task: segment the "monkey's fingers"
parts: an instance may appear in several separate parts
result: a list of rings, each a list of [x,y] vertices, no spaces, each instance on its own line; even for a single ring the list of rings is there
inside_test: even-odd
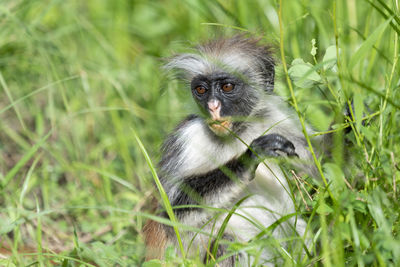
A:
[[[263,136],[256,139],[252,142],[251,146],[256,153],[260,156],[269,157],[277,157],[282,156],[282,153],[284,153],[288,156],[298,156],[295,151],[295,148],[292,142],[287,139],[281,135],[277,134],[271,134]]]

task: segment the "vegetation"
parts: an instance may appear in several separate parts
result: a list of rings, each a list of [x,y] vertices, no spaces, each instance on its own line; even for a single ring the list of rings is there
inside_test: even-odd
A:
[[[1,0],[0,8],[0,266],[111,266],[138,266],[144,263],[144,244],[140,233],[146,219],[150,217],[150,195],[160,196],[154,184],[150,160],[154,165],[160,157],[159,147],[163,139],[179,120],[193,111],[194,105],[183,85],[169,80],[161,71],[162,60],[189,45],[222,34],[250,32],[276,45],[276,57],[280,63],[277,70],[277,92],[297,110],[300,121],[308,121],[320,135],[332,130],[334,147],[331,153],[314,160],[324,178],[322,182],[311,177],[295,177],[288,167],[287,174],[296,196],[298,212],[308,223],[314,238],[309,257],[295,251],[281,251],[287,266],[400,266],[400,260],[400,190],[400,90],[399,43],[400,13],[398,0],[342,0],[310,1],[238,0],[216,1],[194,0],[115,1]],[[263,237],[255,242],[246,244],[232,243],[231,249],[255,254],[271,240]],[[184,259],[169,248],[166,257],[167,266],[199,264],[196,259]],[[345,107],[352,102],[351,117],[342,116]],[[343,130],[346,125],[353,130],[346,135]],[[159,266],[159,262],[151,261],[146,266]]]

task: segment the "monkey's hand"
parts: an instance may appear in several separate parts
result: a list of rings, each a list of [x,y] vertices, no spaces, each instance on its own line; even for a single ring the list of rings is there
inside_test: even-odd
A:
[[[292,142],[287,139],[281,135],[277,134],[269,134],[267,135],[261,136],[256,139],[251,143],[250,148],[247,152],[251,159],[255,160],[260,163],[263,159],[270,157],[277,157],[281,156],[285,154],[288,156],[294,156],[299,157],[295,152],[295,148]]]
[[[246,152],[238,159],[243,165],[250,173],[250,182],[255,176],[255,172],[259,164],[267,158],[284,156],[285,154],[290,157],[293,156],[299,157],[295,152],[295,148],[292,142],[287,139],[281,135],[277,134],[270,134],[268,135],[260,136],[252,142]]]

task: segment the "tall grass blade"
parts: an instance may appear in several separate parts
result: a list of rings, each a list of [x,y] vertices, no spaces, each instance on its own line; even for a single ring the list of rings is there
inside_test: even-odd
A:
[[[142,152],[151,171],[154,181],[156,184],[157,188],[159,191],[163,204],[170,219],[173,223],[176,223],[177,221],[170,202],[166,193],[160,181],[154,166],[143,144],[138,136],[136,132],[132,127],[131,129],[140,149]],[[174,229],[179,246],[181,253],[182,257],[185,258],[185,252],[182,241],[180,235],[178,227],[174,226]]]
[[[364,59],[378,39],[380,39],[383,33],[386,29],[389,24],[392,20],[394,16],[392,16],[384,22],[377,28],[374,31],[365,41],[350,59],[349,66],[348,65],[349,70],[352,70],[357,63]]]
[[[220,240],[221,240],[227,226],[232,216],[242,203],[252,195],[247,195],[241,199],[234,205],[225,218],[218,231],[217,235],[215,239],[213,248],[212,249],[212,254],[215,259],[216,257],[218,248]]]
[[[45,142],[50,136],[54,130],[50,130],[47,134],[40,139],[35,145],[31,147],[17,163],[7,174],[4,178],[5,179],[1,182],[1,186],[0,189],[4,189],[11,180],[17,173],[32,157],[36,152]]]
[[[10,105],[14,108],[16,114],[21,125],[24,130],[26,130],[26,127],[20,112],[18,108],[15,104],[13,97],[7,85],[1,72],[0,73],[0,83],[5,91],[8,98],[11,103]]]

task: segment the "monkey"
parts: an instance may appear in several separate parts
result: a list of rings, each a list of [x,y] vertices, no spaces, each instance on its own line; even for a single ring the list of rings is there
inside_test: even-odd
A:
[[[288,183],[276,158],[296,161],[309,162],[311,157],[300,123],[296,119],[296,114],[286,107],[285,102],[273,92],[275,75],[275,62],[271,45],[262,45],[259,38],[237,35],[212,40],[199,45],[192,52],[179,54],[171,58],[165,67],[169,71],[174,71],[189,87],[194,101],[199,108],[199,114],[191,115],[184,119],[166,139],[163,145],[159,169],[162,184],[167,194],[177,220],[182,224],[202,229],[208,236],[201,233],[185,232],[182,238],[183,245],[190,255],[199,255],[205,262],[212,256],[210,251],[217,251],[216,256],[220,257],[227,253],[227,248],[223,241],[249,242],[258,234],[282,217],[295,212],[294,204],[288,191]],[[166,245],[177,245],[176,237],[171,227],[150,220],[144,228],[147,251],[147,258],[161,258]],[[302,239],[307,225],[303,219],[294,216],[280,224],[272,233],[276,239],[295,236]],[[231,210],[240,199],[244,199],[227,222],[220,246],[216,247],[215,236],[226,216],[215,216],[215,211],[207,208]],[[231,266],[244,265],[249,259],[244,252],[218,262],[219,266]],[[274,252],[267,249],[260,254],[264,264],[273,264]],[[164,211],[163,216],[168,217]]]

